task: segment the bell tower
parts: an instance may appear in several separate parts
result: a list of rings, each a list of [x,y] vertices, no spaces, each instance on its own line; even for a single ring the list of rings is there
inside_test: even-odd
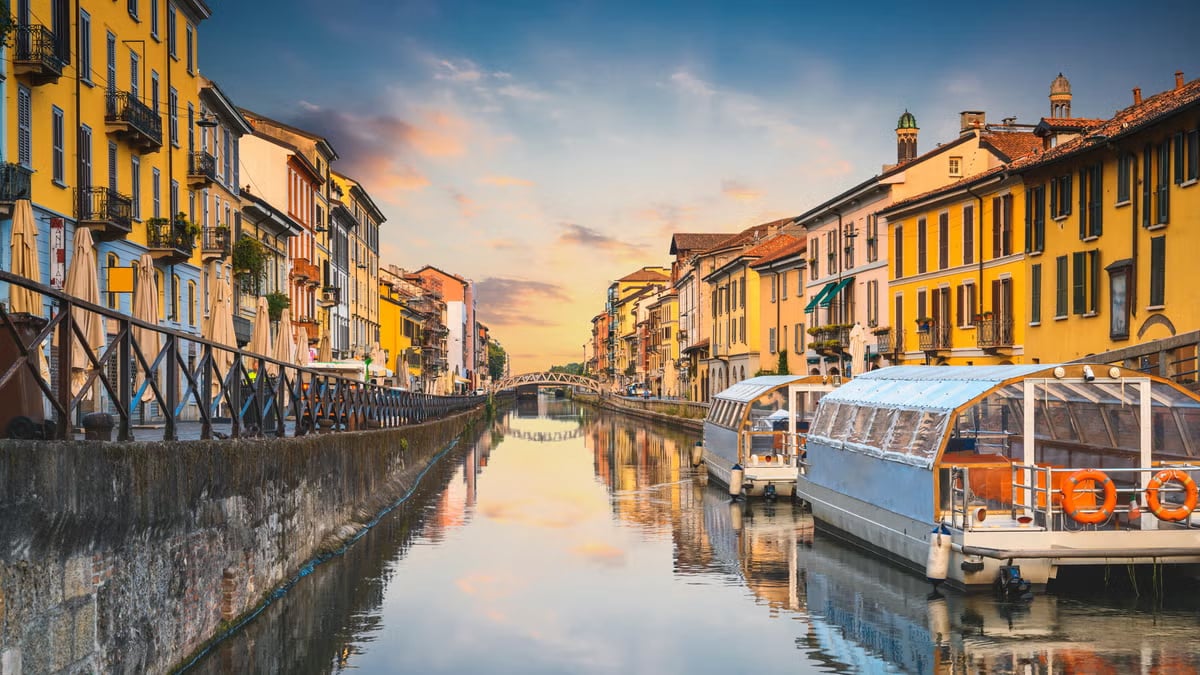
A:
[[[1071,103],[1072,95],[1069,81],[1060,72],[1051,84],[1049,97],[1051,105],[1051,118],[1071,118]]]
[[[901,164],[912,160],[917,156],[917,139],[919,130],[914,116],[906,109],[900,117],[896,128],[897,144],[897,163]]]

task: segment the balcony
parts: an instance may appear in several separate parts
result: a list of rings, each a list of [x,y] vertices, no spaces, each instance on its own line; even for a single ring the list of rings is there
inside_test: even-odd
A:
[[[202,261],[226,260],[231,254],[231,234],[228,227],[205,227],[202,232]]]
[[[57,54],[55,34],[44,26],[33,24],[28,25],[19,25],[14,28],[13,43],[15,47],[13,59],[13,70],[15,75],[24,79],[34,86],[57,82],[62,75],[63,65]]]
[[[340,303],[340,288],[325,286],[322,290],[317,303],[322,307],[331,307]]]
[[[833,324],[824,326],[816,327],[809,332],[813,338],[810,344],[810,348],[819,353],[832,355],[841,354],[849,347],[849,334],[851,326],[843,324]]]
[[[315,319],[304,317],[293,322],[294,326],[302,327],[306,333],[308,342],[311,344],[319,341],[320,326]]]
[[[873,333],[876,340],[876,348],[879,353],[885,355],[892,355],[903,352],[903,335],[901,331],[890,329],[892,328],[879,328]]]
[[[159,115],[128,92],[108,92],[106,99],[106,131],[122,139],[141,152],[146,153],[158,151],[162,145],[162,124]]]
[[[10,206],[16,201],[22,199],[31,199],[31,179],[32,171],[18,164],[8,163],[1,163],[0,168],[0,205]]]
[[[152,257],[157,261],[173,264],[184,262],[191,258],[195,245],[195,235],[192,225],[185,220],[171,220],[158,218],[148,220],[146,225],[147,237],[147,247]]]
[[[301,281],[306,281],[310,279],[311,265],[307,258],[294,258],[292,262],[291,278]]]
[[[214,156],[204,151],[194,151],[189,154],[189,159],[187,180],[189,187],[201,189],[216,183],[216,160]]]
[[[1013,322],[1011,317],[985,315],[976,320],[977,328],[977,344],[981,349],[990,350],[1009,348],[1013,346]]]
[[[928,352],[933,352],[951,349],[950,326],[947,322],[932,321],[918,324],[918,335],[920,350]]]
[[[131,233],[131,220],[132,201],[130,197],[120,194],[105,187],[93,187],[82,190],[82,197],[76,201],[77,219],[79,224],[91,229],[94,241],[107,241],[124,238]]]

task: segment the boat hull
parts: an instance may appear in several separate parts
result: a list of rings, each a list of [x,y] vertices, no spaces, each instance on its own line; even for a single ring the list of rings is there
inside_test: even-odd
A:
[[[796,477],[795,467],[785,465],[769,467],[749,465],[744,467],[743,494],[748,497],[757,498],[764,497],[769,491],[767,486],[772,486],[777,497],[792,497],[795,491]],[[734,462],[727,457],[712,451],[706,445],[703,455],[704,464],[710,477],[725,486],[729,486],[731,473]]]

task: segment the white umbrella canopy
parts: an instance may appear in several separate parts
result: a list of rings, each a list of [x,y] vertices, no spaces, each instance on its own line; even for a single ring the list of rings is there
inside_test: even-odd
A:
[[[317,360],[323,362],[328,362],[332,361],[332,353],[328,331],[322,333],[319,343]]]
[[[148,253],[144,253],[139,259],[135,286],[132,299],[132,317],[151,324],[157,324],[159,318],[158,291],[153,257]],[[132,330],[132,334],[147,362],[152,364],[161,348],[161,339],[158,333],[150,329],[134,326]],[[136,366],[135,391],[143,386],[144,378],[140,363]],[[151,401],[154,397],[153,392],[148,385],[141,397],[141,401]]]
[[[290,309],[285,307],[282,311],[273,351],[272,356],[275,360],[286,363],[295,363],[295,349],[294,330],[292,326]],[[268,366],[268,372],[274,375],[278,370],[277,366]]]
[[[215,266],[211,277],[213,298],[208,319],[205,323],[204,336],[215,343],[233,349],[236,345],[236,337],[233,322],[232,291],[230,283],[230,272],[228,267],[224,267],[224,273],[219,279],[216,272],[223,268]],[[222,379],[227,378],[234,361],[233,351],[213,348],[213,361]],[[217,396],[220,390],[220,382],[214,379],[212,395]]]
[[[867,330],[860,324],[856,323],[850,332],[849,336],[850,372],[850,376],[857,376],[866,371],[865,358],[865,353],[867,337]]]
[[[10,254],[11,272],[24,277],[34,282],[41,282],[40,268],[38,259],[37,230],[30,202],[27,198],[15,202],[10,243]],[[10,284],[8,311],[12,313],[26,313],[40,317],[44,317],[44,309],[41,294],[29,289]],[[45,382],[50,383],[50,371],[44,348],[38,347],[39,369]]]
[[[302,367],[306,367],[310,365],[312,360],[308,343],[308,334],[304,327],[297,325],[294,330],[294,336],[296,347],[296,355],[295,362]]]
[[[78,227],[75,232],[72,259],[64,287],[65,293],[79,300],[98,305],[100,301],[95,248],[90,230],[85,227]],[[95,354],[103,348],[105,331],[103,316],[90,311],[76,310],[73,317],[87,343],[86,347],[72,334],[71,364],[72,394],[78,394],[91,369],[91,364],[87,356],[89,351]],[[90,390],[83,399],[90,400],[92,395]]]
[[[257,302],[255,316],[250,340],[246,347],[246,351],[266,357],[272,357],[272,346],[269,323],[269,311],[267,301],[265,297],[260,296]],[[258,359],[247,359],[246,367],[248,371],[256,372],[257,378]]]

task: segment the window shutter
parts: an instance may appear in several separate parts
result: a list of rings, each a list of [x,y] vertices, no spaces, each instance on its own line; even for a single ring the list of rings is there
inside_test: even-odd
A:
[[[969,310],[965,308],[965,288],[962,284],[956,287],[957,325],[962,326],[969,325]]]
[[[919,291],[917,297],[917,317],[918,319],[927,317],[928,315],[926,308],[926,291]]]
[[[963,211],[963,264],[972,264],[974,261],[975,246],[974,239],[974,225],[973,218],[974,214],[972,206],[966,206]]]
[[[1030,270],[1030,321],[1033,323],[1040,323],[1041,317],[1041,264],[1033,264]]]
[[[1001,224],[1002,208],[999,198],[992,198],[993,221],[992,226],[992,258],[998,258],[1001,256]]]
[[[993,314],[994,320],[998,320],[1002,314],[1003,306],[1003,302],[1000,279],[991,281],[991,310]]]
[[[949,267],[949,222],[947,213],[942,213],[939,217],[939,269],[945,269]]]
[[[1086,256],[1086,252],[1077,252],[1073,254],[1072,285],[1072,313],[1077,314],[1082,314],[1086,312],[1086,276],[1085,272]]]
[[[1034,210],[1033,205],[1036,192],[1036,188],[1031,188],[1027,194],[1025,206],[1025,252],[1028,253],[1034,250],[1033,243],[1033,218]]]
[[[1182,131],[1176,133],[1173,138],[1174,144],[1174,183],[1179,184],[1183,182],[1184,178],[1184,161],[1185,157],[1184,134]]]
[[[18,141],[19,163],[27,167],[31,166],[32,162],[31,131],[31,93],[29,89],[19,85],[18,90]]]
[[[1165,304],[1165,236],[1151,237],[1150,266],[1150,292],[1149,303],[1153,306],[1159,306]]]
[[[1088,176],[1087,169],[1080,169],[1080,179],[1079,210],[1079,238],[1082,239],[1087,236],[1088,228],[1087,222],[1089,213],[1087,199],[1089,191],[1087,187],[1087,178]]]
[[[1089,302],[1088,311],[1094,313],[1098,309],[1100,277],[1099,254],[1098,250],[1087,251],[1087,260],[1089,264],[1089,279],[1088,298]]]
[[[1098,163],[1093,166],[1091,192],[1091,234],[1098,237],[1102,235],[1103,201],[1103,163]]]

